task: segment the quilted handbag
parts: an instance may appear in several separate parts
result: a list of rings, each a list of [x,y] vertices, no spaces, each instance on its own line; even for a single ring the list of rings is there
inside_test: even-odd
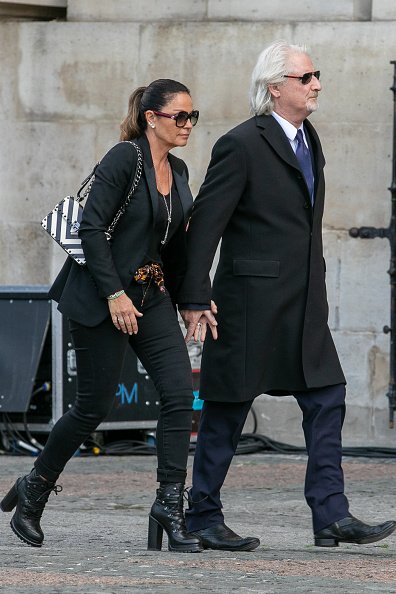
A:
[[[88,197],[95,178],[95,172],[99,163],[97,163],[91,173],[83,182],[75,197],[71,196],[67,196],[56,205],[54,209],[43,218],[41,222],[42,226],[49,234],[66,252],[71,257],[80,265],[86,265],[85,258],[80,239],[78,235],[80,225],[83,213],[83,207],[82,202]],[[133,145],[137,153],[137,163],[132,183],[124,203],[116,214],[106,233],[107,240],[110,240],[113,232],[120,218],[124,213],[139,182],[141,177],[143,159],[140,147],[135,143],[131,141],[125,141]]]

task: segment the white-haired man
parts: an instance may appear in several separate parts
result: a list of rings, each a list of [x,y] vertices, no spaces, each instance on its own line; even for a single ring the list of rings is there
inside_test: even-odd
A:
[[[312,512],[314,539],[316,546],[337,546],[339,542],[368,543],[383,539],[395,530],[396,522],[389,521],[373,526],[363,523],[350,514],[343,481],[341,432],[345,411],[345,379],[327,323],[328,312],[321,230],[325,190],[323,170],[325,162],[318,136],[307,117],[318,108],[318,95],[321,90],[320,75],[305,48],[280,41],[272,44],[261,53],[252,75],[251,102],[253,117],[227,133],[215,144],[205,180],[195,202],[189,228],[189,265],[181,293],[181,312],[187,328],[186,340],[210,330],[205,342],[201,371],[200,395],[204,402],[194,463],[191,509],[186,512],[187,527],[200,537],[205,548],[232,550],[252,550],[260,544],[255,537],[242,538],[226,526],[221,508],[220,492],[251,405],[255,397],[263,393],[274,395],[293,394],[301,408],[308,458],[304,495]],[[222,242],[218,268],[211,288],[209,272],[220,238]],[[218,338],[216,323],[209,306],[212,297],[218,306]]]

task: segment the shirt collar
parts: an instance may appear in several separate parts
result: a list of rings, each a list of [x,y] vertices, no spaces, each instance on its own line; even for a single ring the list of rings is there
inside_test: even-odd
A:
[[[273,111],[271,114],[276,120],[280,125],[285,133],[290,142],[295,141],[298,129],[292,124],[280,115]],[[306,140],[303,125],[302,123],[299,129],[302,129],[303,137],[306,144]]]

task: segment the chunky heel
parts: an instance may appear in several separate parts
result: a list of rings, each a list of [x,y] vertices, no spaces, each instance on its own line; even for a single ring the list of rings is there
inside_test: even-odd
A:
[[[17,488],[16,484],[15,484],[3,499],[0,504],[0,509],[4,512],[10,512],[16,507],[18,500],[18,495]]]
[[[156,499],[153,504],[149,517],[148,550],[161,550],[162,544],[163,531],[165,531],[168,539],[168,550],[174,552],[188,553],[201,552],[203,549],[199,537],[188,533],[185,523],[183,508],[183,502],[184,484],[180,483],[160,483]]]
[[[163,528],[150,514],[149,518],[148,541],[147,550],[162,550]]]
[[[10,524],[13,531],[19,539],[33,547],[41,547],[44,539],[44,535],[40,525],[41,517],[51,492],[59,493],[63,488],[47,481],[38,474],[34,468],[29,475],[18,478],[15,484],[10,490],[0,503],[0,509],[5,512],[9,512],[16,508],[14,515],[12,516]]]
[[[324,547],[337,547],[339,546],[338,541],[337,539],[333,538],[315,538],[314,541],[315,546]]]

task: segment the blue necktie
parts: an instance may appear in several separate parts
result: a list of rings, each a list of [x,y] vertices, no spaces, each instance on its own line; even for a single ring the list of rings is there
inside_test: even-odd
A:
[[[312,164],[310,152],[304,142],[302,131],[300,128],[297,132],[295,139],[297,140],[296,156],[306,181],[311,199],[312,206],[314,201],[314,180]]]

